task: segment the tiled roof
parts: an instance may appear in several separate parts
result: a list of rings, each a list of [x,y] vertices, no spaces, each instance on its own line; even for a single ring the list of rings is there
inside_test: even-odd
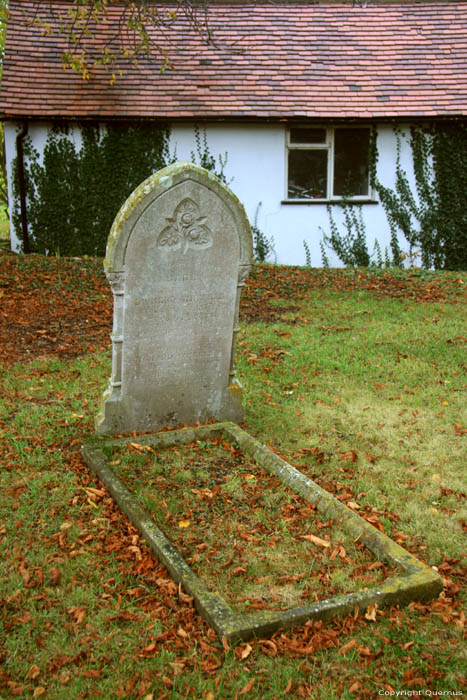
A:
[[[466,0],[411,2],[360,3],[356,6],[343,2],[212,3],[209,9],[210,24],[219,48],[204,46],[198,35],[186,31],[174,35],[171,56],[174,66],[161,74],[157,63],[141,58],[139,67],[123,66],[124,76],[111,86],[109,73],[99,68],[89,81],[62,67],[63,38],[53,33],[48,35],[25,25],[19,18],[35,4],[29,0],[10,0],[9,7],[11,15],[7,35],[0,103],[0,112],[6,118],[177,118],[357,118],[449,117],[467,115],[467,4]],[[116,18],[119,6],[109,5]],[[50,3],[43,2],[44,13]]]

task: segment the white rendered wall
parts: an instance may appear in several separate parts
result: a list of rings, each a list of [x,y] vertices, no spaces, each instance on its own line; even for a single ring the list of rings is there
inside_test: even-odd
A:
[[[325,204],[283,204],[286,197],[286,126],[281,124],[222,124],[206,125],[207,141],[210,153],[218,160],[218,156],[227,153],[227,163],[224,172],[230,187],[244,205],[249,220],[253,225],[257,211],[257,226],[268,239],[273,239],[276,256],[269,259],[281,264],[304,265],[306,260],[303,240],[307,242],[311,255],[311,265],[318,268],[323,264],[319,244],[323,236],[322,229],[329,234],[329,219]],[[378,176],[383,184],[393,187],[395,182],[396,140],[391,126],[379,126],[378,131]],[[383,253],[390,243],[390,232],[384,210],[380,204],[363,204],[363,217],[367,234],[368,249],[371,255],[377,238]],[[178,125],[172,126],[170,152],[175,154],[179,160],[191,160],[191,154],[195,152],[195,162],[199,162],[197,157],[194,125]],[[19,125],[7,123],[5,127],[5,145],[10,202],[12,202],[11,181],[11,165],[16,153],[16,136]],[[45,144],[48,125],[30,125],[28,132],[36,149],[41,152]],[[401,155],[402,166],[413,181],[410,146],[403,140]],[[332,209],[334,218],[341,232],[345,232],[342,222],[342,212],[339,206],[333,204]],[[13,250],[19,250],[21,235],[11,230],[11,241]],[[326,250],[331,266],[341,266],[340,262],[331,250]],[[409,249],[405,239],[401,239],[400,244],[403,251]]]
[[[304,239],[311,253],[311,266],[318,267],[322,265],[319,243],[323,236],[320,227],[329,235],[329,217],[325,204],[314,204],[282,203],[286,198],[286,127],[282,125],[237,125],[220,124],[206,126],[207,142],[212,156],[228,154],[228,160],[224,172],[230,187],[244,205],[249,219],[253,225],[259,202],[257,225],[268,239],[273,238],[278,264],[305,265]],[[379,126],[378,131],[378,176],[383,184],[391,187],[395,185],[396,140],[391,126]],[[390,232],[385,213],[380,204],[363,204],[362,212],[367,234],[368,249],[371,255],[376,238],[382,251],[390,245]],[[174,149],[178,158],[191,160],[190,153],[196,151],[193,126],[173,126],[171,153]],[[400,162],[411,178],[412,170],[411,148],[403,141]],[[339,226],[343,220],[341,206],[332,205],[333,218]],[[332,267],[342,265],[332,251],[326,250]],[[400,244],[403,250],[409,247],[402,238]],[[345,230],[341,224],[338,229],[344,234]]]

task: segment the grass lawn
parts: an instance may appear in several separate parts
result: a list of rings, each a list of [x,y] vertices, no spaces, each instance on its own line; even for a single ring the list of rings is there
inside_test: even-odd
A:
[[[81,460],[80,445],[92,432],[95,412],[110,373],[111,295],[103,276],[101,261],[1,255],[0,271],[0,438],[0,539],[2,558],[0,573],[0,697],[173,699],[372,698],[396,694],[464,694],[467,655],[464,635],[467,417],[466,403],[466,273],[336,271],[262,266],[256,269],[244,293],[237,351],[237,375],[244,386],[247,430],[443,575],[445,590],[436,601],[354,615],[325,624],[315,623],[226,649],[195,611],[190,597],[177,587]],[[284,494],[275,498],[273,482],[260,490],[261,479],[218,445],[209,457],[199,445],[175,455],[159,455],[156,471],[136,449],[127,458],[154,489],[161,489],[167,508],[166,524],[195,562],[215,579],[215,558],[206,559],[214,545],[221,566],[229,559],[223,556],[223,527],[227,550],[237,527],[248,535],[232,563],[222,567],[222,580],[239,604],[263,599],[261,593],[242,586],[242,569],[249,569],[249,556],[258,563],[256,583],[268,574],[266,559],[278,551],[285,569],[274,574],[293,596],[302,596],[301,568],[315,572],[318,595],[346,590],[361,552],[352,543],[342,546],[323,522],[315,535],[332,540],[333,546],[317,548],[315,563],[305,540],[297,550],[298,570],[293,572],[291,532],[299,533],[305,506]],[[238,510],[221,512],[217,521],[208,518],[209,469]],[[198,498],[207,531],[190,529]],[[284,529],[267,537],[272,519]],[[151,493],[141,490],[141,497],[151,510]],[[188,484],[190,499],[180,497]]]

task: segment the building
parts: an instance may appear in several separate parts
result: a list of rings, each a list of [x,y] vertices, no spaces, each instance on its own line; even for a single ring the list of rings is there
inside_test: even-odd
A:
[[[213,0],[209,5],[209,22],[216,43],[208,45],[180,19],[168,33],[170,66],[162,73],[158,61],[141,58],[138,66],[122,63],[123,74],[113,82],[110,71],[98,66],[87,80],[62,65],[65,38],[56,32],[57,15],[46,13],[70,7],[66,0],[42,4],[42,30],[23,21],[32,15],[37,4],[29,0],[10,0],[0,104],[0,115],[4,123],[6,156],[10,198],[13,160],[17,155],[18,133],[25,129],[40,152],[51,124],[67,124],[72,130],[81,123],[154,122],[170,125],[172,145],[180,159],[188,159],[195,148],[195,126],[205,130],[211,154],[228,154],[225,174],[251,220],[274,244],[276,262],[287,264],[305,264],[305,240],[314,266],[321,265],[320,240],[329,227],[328,203],[337,222],[342,222],[341,197],[350,190],[361,207],[370,253],[376,238],[382,250],[389,245],[390,232],[385,213],[368,179],[368,142],[372,128],[377,131],[378,177],[387,187],[394,184],[397,143],[393,126],[407,129],[410,125],[463,119],[467,112],[467,4],[464,0],[344,2],[250,2]],[[122,9],[110,4],[108,20],[93,33],[94,46],[101,46]],[[400,160],[411,176],[411,150],[404,140]],[[12,230],[12,247],[19,247],[22,233]],[[331,265],[340,262],[329,253]]]

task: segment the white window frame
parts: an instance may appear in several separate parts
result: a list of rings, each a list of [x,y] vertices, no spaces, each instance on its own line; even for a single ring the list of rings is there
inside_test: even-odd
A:
[[[287,129],[285,162],[286,160],[285,201],[288,203],[310,203],[317,204],[343,201],[342,195],[333,195],[334,183],[334,151],[335,129],[363,129],[370,131],[371,127],[367,126],[345,125],[328,126],[319,124],[313,125],[302,125],[292,126]],[[289,186],[289,150],[314,150],[327,151],[327,192],[325,197],[321,198],[290,198],[288,194]],[[325,141],[321,143],[291,143],[291,130],[301,128],[313,128],[325,130]],[[359,202],[370,202],[374,201],[374,194],[370,182],[368,184],[368,193],[364,195],[358,195],[346,198],[344,199]]]

